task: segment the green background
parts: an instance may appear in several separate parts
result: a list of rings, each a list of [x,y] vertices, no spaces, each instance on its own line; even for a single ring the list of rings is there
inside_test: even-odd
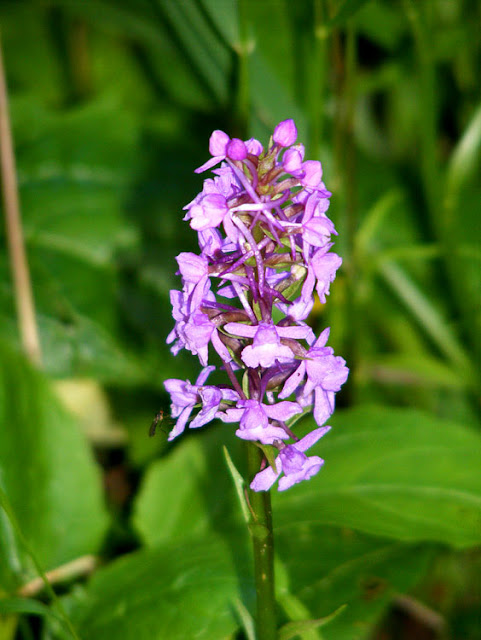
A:
[[[266,142],[279,120],[294,117],[308,158],[322,160],[325,184],[333,193],[329,212],[339,233],[335,248],[344,260],[326,305],[316,304],[310,320],[317,333],[330,325],[330,343],[352,371],[338,398],[331,432],[314,448],[327,462],[316,479],[273,497],[280,622],[326,618],[344,604],[337,616],[306,628],[285,626],[284,637],[333,640],[425,638],[477,639],[481,628],[481,435],[480,430],[481,294],[480,156],[481,152],[481,5],[475,0],[299,0],[52,0],[1,1],[0,24],[24,234],[42,353],[41,366],[32,367],[22,350],[4,224],[0,262],[0,638],[7,640],[57,640],[77,636],[83,639],[250,639],[254,597],[249,540],[222,450],[224,444],[242,472],[244,454],[229,425],[212,425],[167,445],[168,417],[151,440],[147,430],[158,409],[170,410],[162,381],[168,377],[196,379],[199,366],[189,353],[173,357],[164,341],[173,324],[168,291],[178,286],[176,254],[196,250],[196,235],[183,220],[182,208],[202,189],[202,178],[192,172],[208,158],[208,140],[213,128]],[[72,571],[55,585],[61,603],[39,588],[27,599],[22,589],[38,574],[93,555],[98,566],[93,575]]]

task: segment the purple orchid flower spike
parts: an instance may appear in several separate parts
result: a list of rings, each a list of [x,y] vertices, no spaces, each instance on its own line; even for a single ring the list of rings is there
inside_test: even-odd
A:
[[[170,291],[175,325],[167,340],[174,354],[185,348],[198,358],[203,369],[195,383],[173,379],[164,382],[172,400],[172,416],[178,420],[169,439],[177,437],[186,427],[197,428],[217,418],[226,424],[239,423],[235,434],[242,439],[277,448],[276,470],[267,467],[257,474],[251,485],[255,491],[266,491],[279,477],[279,490],[284,490],[318,472],[323,463],[322,458],[304,454],[329,428],[322,426],[334,410],[335,396],[347,378],[348,370],[343,359],[326,346],[330,329],[325,329],[317,339],[307,321],[317,296],[323,305],[342,261],[332,250],[336,229],[327,214],[330,194],[322,180],[322,165],[316,160],[306,160],[304,146],[297,142],[297,129],[293,119],[286,119],[275,127],[270,144],[266,149],[254,138],[243,141],[217,129],[212,133],[209,143],[210,159],[197,169],[197,174],[212,168],[212,177],[205,180],[201,191],[185,208],[185,218],[198,235],[200,254],[184,252],[177,257],[182,283],[181,290]],[[291,430],[292,418],[311,409],[319,427],[299,441]],[[226,375],[226,385],[206,385],[207,376],[213,370],[212,357],[217,359]]]

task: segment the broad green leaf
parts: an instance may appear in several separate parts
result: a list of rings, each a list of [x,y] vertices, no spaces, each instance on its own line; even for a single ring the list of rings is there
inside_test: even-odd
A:
[[[57,375],[96,375],[102,379],[130,382],[144,376],[136,360],[123,344],[118,306],[120,279],[115,261],[118,252],[135,249],[137,242],[137,228],[128,222],[122,210],[137,134],[135,119],[125,114],[117,114],[114,105],[99,101],[86,107],[58,113],[44,107],[35,100],[22,98],[12,101],[14,129],[17,145],[17,159],[26,243],[47,371]],[[11,273],[2,260],[2,303],[11,308]],[[0,330],[3,336],[12,334],[7,320]]]
[[[323,640],[364,640],[385,610],[394,596],[407,591],[420,580],[428,567],[436,549],[429,545],[409,545],[380,538],[367,536],[348,529],[317,525],[306,515],[297,521],[293,519],[288,523],[280,523],[275,532],[277,551],[283,561],[290,578],[289,591],[303,603],[309,613],[295,618],[300,620],[326,618],[327,623],[318,633]],[[345,605],[334,619],[329,619],[331,615]],[[274,520],[278,520],[279,506],[274,512]],[[282,607],[285,596],[281,596],[280,601]]]
[[[232,432],[223,425],[216,428],[211,427],[203,433],[185,437],[172,452],[152,464],[146,473],[134,506],[134,524],[145,542],[150,546],[183,538],[202,534],[226,523],[232,510],[240,511],[229,474],[222,453],[222,446],[226,441],[226,432],[231,434],[230,440],[234,440]],[[237,444],[232,441],[232,448]]]
[[[60,403],[43,376],[26,364],[23,358],[0,343],[0,482],[10,502],[23,534],[31,546],[44,570],[48,570],[84,554],[97,552],[106,528],[107,518],[103,502],[99,473],[91,454],[75,420]],[[0,545],[0,583],[10,586],[33,575],[31,567],[3,510],[0,516],[2,533]]]
[[[240,616],[249,619],[253,604],[253,586],[250,581],[252,556],[247,552],[248,540],[242,531],[226,539],[213,532],[207,537],[185,539],[181,542],[138,552],[117,560],[94,576],[85,590],[76,594],[69,602],[69,613],[80,637],[98,640],[128,640],[132,638],[153,640],[195,638],[211,640],[228,638],[238,630]],[[327,617],[343,604],[348,606],[322,629],[322,637],[328,640],[361,640],[383,612],[393,595],[408,589],[420,578],[432,556],[433,548],[403,544],[357,534],[351,531],[294,522],[277,530],[278,550],[290,575],[292,593],[301,599],[311,617]],[[244,610],[243,616],[238,615],[239,608]]]
[[[71,608],[71,616],[81,638],[97,640],[183,640],[190,638],[201,640],[225,640],[235,633],[239,626],[234,603],[251,591],[252,587],[245,571],[245,545],[232,540],[232,547],[217,535],[213,534],[206,538],[194,539],[175,545],[138,552],[117,560],[94,576],[84,593],[78,597]]]
[[[275,499],[276,523],[281,527],[292,521],[333,524],[406,541],[432,541],[445,543],[461,548],[481,544],[481,476],[478,471],[481,452],[481,436],[475,431],[458,424],[447,422],[417,411],[372,406],[338,413],[329,421],[334,428],[312,451],[321,455],[327,461],[317,478],[296,486]],[[313,424],[307,420],[305,426]]]
[[[114,381],[129,385],[147,378],[149,371],[144,370],[135,356],[124,350],[119,342],[98,323],[91,320],[87,317],[76,315],[68,322],[42,315],[38,315],[38,321],[45,369],[53,376],[80,376],[84,377],[95,376],[102,381]],[[19,346],[17,327],[11,317],[0,313],[0,335],[2,340]]]
[[[59,113],[47,109],[30,97],[12,101],[12,114],[13,132],[16,140],[19,183],[26,239],[30,247],[40,247],[77,256],[89,263],[100,265],[108,264],[117,250],[134,244],[136,239],[133,227],[128,224],[121,210],[122,196],[125,196],[138,130],[136,120],[127,113],[119,113],[115,106],[107,101],[94,102],[86,107]]]

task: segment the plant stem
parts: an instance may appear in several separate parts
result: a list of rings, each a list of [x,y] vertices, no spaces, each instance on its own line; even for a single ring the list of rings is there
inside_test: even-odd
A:
[[[272,513],[270,492],[254,492],[249,489],[248,496],[252,517],[249,528],[253,544],[255,582],[257,602],[256,625],[256,640],[275,640],[277,636],[276,619],[275,585],[274,578],[274,541],[272,523]],[[249,478],[253,477],[259,470],[263,455],[260,449],[252,443],[248,443],[247,449]]]
[[[238,3],[239,39],[235,52],[237,56],[237,84],[236,88],[234,109],[235,113],[234,124],[239,136],[243,138],[247,135],[249,127],[250,101],[250,87],[249,58],[252,52],[252,46],[249,40],[246,0],[240,0]]]
[[[307,84],[307,110],[309,121],[309,145],[311,156],[317,160],[320,156],[324,117],[325,117],[324,95],[327,61],[327,42],[328,32],[325,26],[326,14],[325,0],[314,0],[313,8],[314,12],[314,33],[312,54],[307,62],[308,66],[309,78]]]
[[[30,276],[24,243],[20,212],[14,154],[8,108],[7,90],[3,64],[1,41],[0,43],[0,156],[7,241],[13,280],[18,323],[22,342],[25,353],[33,363],[40,364],[41,354]]]

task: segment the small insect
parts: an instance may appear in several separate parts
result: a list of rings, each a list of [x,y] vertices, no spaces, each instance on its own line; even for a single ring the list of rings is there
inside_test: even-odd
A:
[[[153,420],[149,429],[149,436],[152,437],[155,435],[156,431],[158,425],[162,423],[167,419],[164,415],[164,411],[163,410],[159,410],[159,412],[155,415],[154,420]],[[161,428],[162,431],[167,434],[167,433],[168,432]]]

